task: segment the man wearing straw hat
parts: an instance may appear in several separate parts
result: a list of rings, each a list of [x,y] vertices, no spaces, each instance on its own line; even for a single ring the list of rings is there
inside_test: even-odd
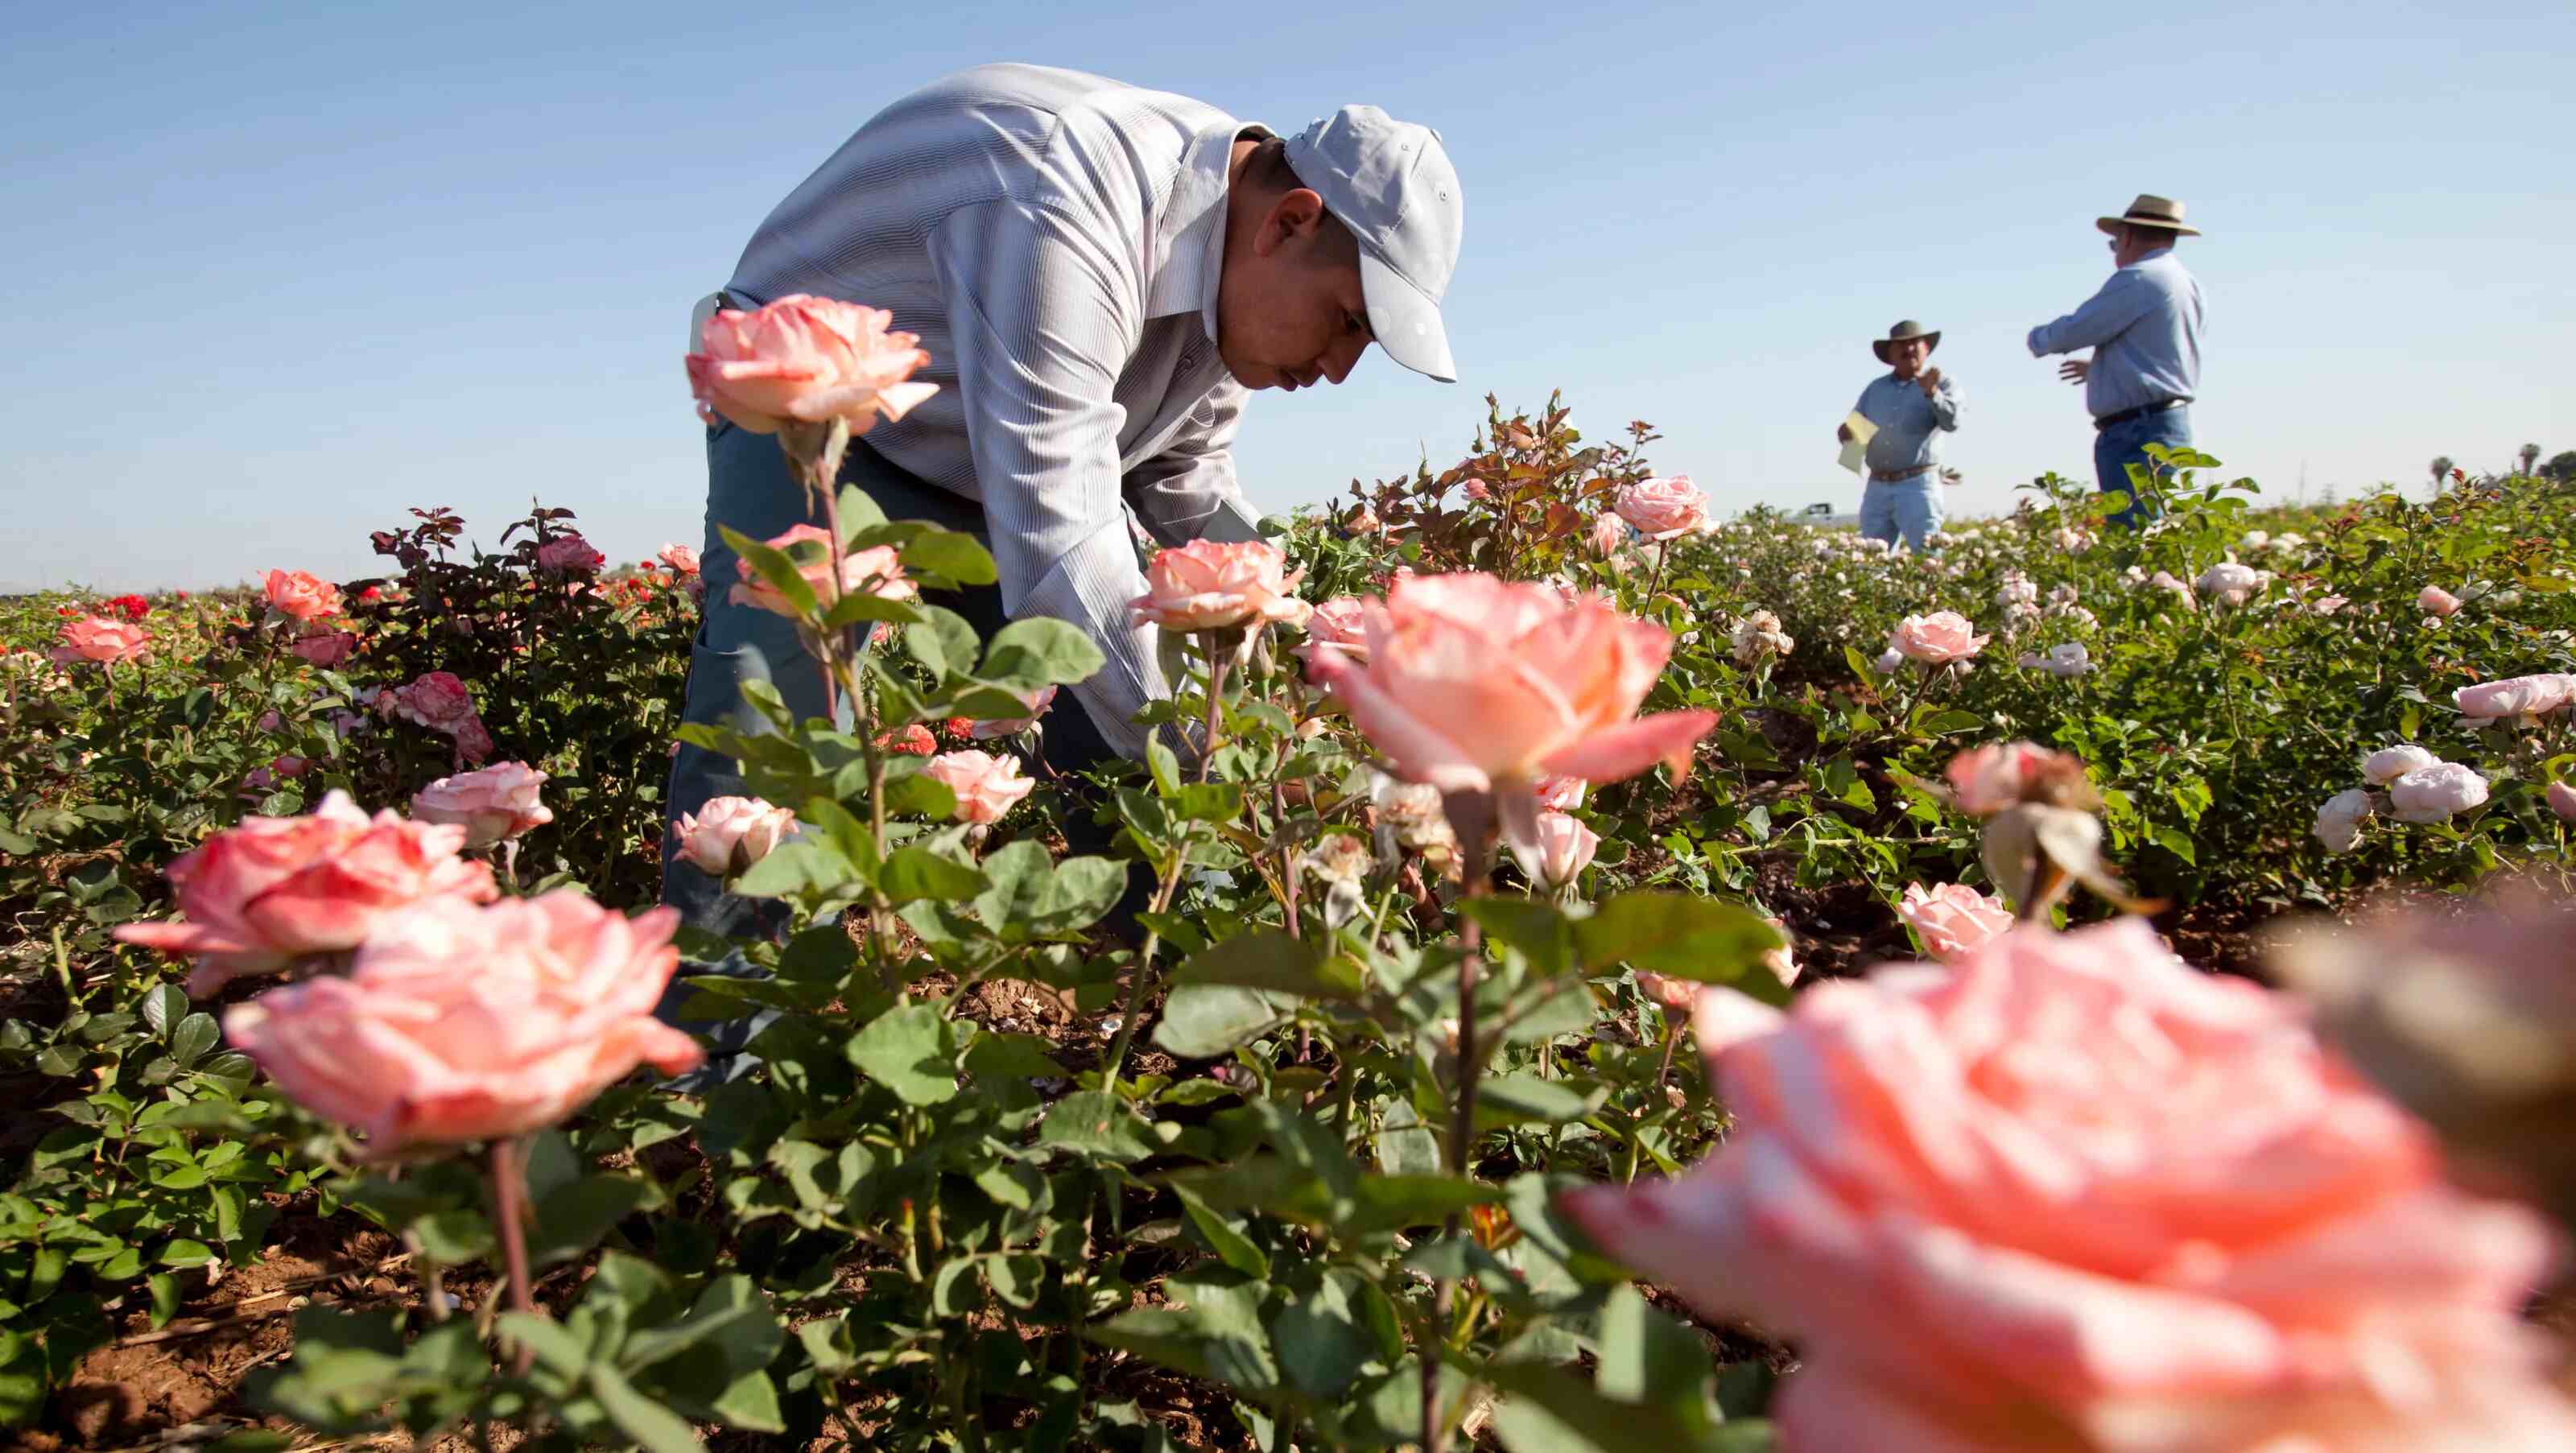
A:
[[[2200,285],[2173,254],[2178,238],[2202,234],[2185,223],[2183,203],[2142,193],[2123,216],[2097,218],[2097,227],[2109,237],[2117,270],[2097,293],[2074,312],[2031,330],[2027,343],[2034,358],[2092,347],[2092,359],[2071,359],[2060,366],[2060,378],[2086,385],[2086,404],[2096,426],[2095,460],[2099,490],[2132,496],[2111,522],[2130,527],[2155,514],[2152,502],[2140,500],[2132,489],[2129,467],[2153,468],[2144,447],[2151,443],[2178,449],[2193,442],[2189,408],[2198,390],[2203,303]]]
[[[1927,360],[1942,338],[1939,330],[1928,330],[1909,318],[1894,324],[1888,337],[1870,343],[1875,356],[1892,371],[1868,384],[1853,411],[1876,427],[1865,448],[1864,463],[1868,475],[1858,516],[1863,536],[1893,545],[1900,537],[1916,553],[1929,551],[1929,537],[1943,521],[1940,434],[1958,429],[1959,397],[1955,385]],[[1847,424],[1838,428],[1838,437],[1848,444],[1852,432]]]

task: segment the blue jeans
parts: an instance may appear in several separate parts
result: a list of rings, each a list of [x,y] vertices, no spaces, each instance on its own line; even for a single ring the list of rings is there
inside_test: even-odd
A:
[[[2128,469],[2131,465],[2152,470],[2153,463],[2144,452],[2144,446],[2153,443],[2176,449],[2194,443],[2188,403],[2131,418],[2098,431],[2094,454],[2098,489],[2104,493],[2132,493],[2131,503],[2108,519],[2111,524],[2130,529],[2161,514],[2153,502],[2134,495]]]
[[[1894,544],[1900,537],[1916,553],[1929,553],[1928,536],[1940,529],[1944,518],[1939,472],[1936,466],[1909,478],[1891,481],[1871,480],[1866,483],[1859,511],[1859,529],[1865,537]]]

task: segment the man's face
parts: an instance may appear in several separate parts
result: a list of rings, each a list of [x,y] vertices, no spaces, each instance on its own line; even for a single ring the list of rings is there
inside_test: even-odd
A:
[[[2109,240],[2116,267],[2126,267],[2134,264],[2151,252],[2168,244],[2169,237],[2159,230],[2130,227],[2124,227]]]
[[[1909,381],[1919,374],[1930,352],[1930,346],[1927,340],[1916,338],[1890,344],[1889,357],[1895,376],[1901,381]]]
[[[1229,233],[1218,298],[1218,349],[1224,365],[1246,388],[1293,390],[1326,381],[1338,384],[1347,376],[1371,341],[1355,241],[1328,217],[1317,194],[1300,188],[1282,195],[1258,216],[1247,237]]]

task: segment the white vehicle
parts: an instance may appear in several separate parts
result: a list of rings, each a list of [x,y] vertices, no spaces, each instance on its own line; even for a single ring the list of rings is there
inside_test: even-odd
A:
[[[1857,513],[1837,513],[1832,503],[1818,502],[1809,505],[1792,517],[1793,521],[1799,524],[1827,528],[1858,528],[1858,518]]]

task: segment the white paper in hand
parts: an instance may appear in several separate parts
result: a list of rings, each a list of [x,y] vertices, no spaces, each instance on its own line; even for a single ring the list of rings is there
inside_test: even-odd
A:
[[[1877,426],[1856,411],[1848,414],[1842,424],[1851,436],[1843,447],[1838,458],[1840,466],[1856,474],[1865,474],[1864,458],[1867,445],[1877,430]]]

